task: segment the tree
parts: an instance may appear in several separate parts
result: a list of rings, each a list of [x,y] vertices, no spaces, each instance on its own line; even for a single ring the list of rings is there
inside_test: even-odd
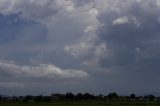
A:
[[[153,101],[155,97],[154,95],[149,95],[148,97],[150,101]]]
[[[130,94],[130,98],[133,99],[137,96],[134,94]]]
[[[72,92],[67,92],[66,95],[66,99],[73,99],[75,97],[74,94],[70,93]]]
[[[84,99],[84,97],[82,93],[78,93],[76,96],[76,99]]]
[[[117,93],[115,92],[111,93],[110,93],[106,96],[110,99],[112,99],[118,97]]]
[[[101,94],[100,93],[97,97],[99,98],[97,99],[103,99],[104,96]]]
[[[94,96],[88,93],[85,93],[84,96],[85,99],[93,99],[94,97]]]
[[[147,100],[153,101],[155,98],[155,96],[151,94],[143,97],[145,98],[143,99],[149,99]]]

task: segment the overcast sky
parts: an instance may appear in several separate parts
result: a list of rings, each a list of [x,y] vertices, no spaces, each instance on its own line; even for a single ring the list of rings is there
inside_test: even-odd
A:
[[[0,94],[5,95],[20,95],[35,94],[33,95],[56,93],[64,93],[68,91],[76,93],[81,92],[98,93],[102,93],[106,94],[110,92],[116,92],[123,95],[132,93],[141,94],[156,94],[160,95],[160,84],[159,86],[160,78],[160,0],[0,0]]]

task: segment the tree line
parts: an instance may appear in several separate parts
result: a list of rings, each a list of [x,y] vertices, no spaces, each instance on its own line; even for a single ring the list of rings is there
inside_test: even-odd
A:
[[[59,94],[61,93],[52,94],[49,96],[40,95],[36,96],[29,95],[25,96],[5,96],[1,95],[0,97],[0,101],[5,101],[10,102],[8,101],[15,102],[19,102],[17,101],[22,102],[52,102],[57,101],[70,100],[74,101],[83,100],[100,100],[104,101],[119,100],[142,100],[151,101],[158,100],[159,102],[160,98],[160,97],[157,97],[151,94],[150,95],[140,96],[135,96],[137,95],[133,93],[128,96],[121,96],[119,95],[115,92],[110,93],[106,95],[101,94],[97,95],[92,94],[88,93],[81,93],[73,94],[72,92],[68,92],[65,94]]]

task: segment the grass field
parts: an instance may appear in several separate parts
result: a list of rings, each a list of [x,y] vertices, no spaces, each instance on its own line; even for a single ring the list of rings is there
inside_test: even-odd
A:
[[[4,102],[6,103],[0,103],[0,106],[160,106],[160,104],[156,101],[133,101],[135,102],[131,101],[109,101],[105,103],[99,102],[85,102],[87,103],[83,102],[76,102],[78,103],[74,102],[69,102],[63,103],[65,102],[61,103],[59,102],[57,103],[23,103],[25,102],[19,103],[10,103]]]
[[[84,104],[86,105],[82,104],[74,104],[76,105],[63,104],[59,105],[61,104],[58,105],[54,104],[0,104],[0,106],[160,106],[158,105],[102,105],[94,104],[96,105],[90,104]]]

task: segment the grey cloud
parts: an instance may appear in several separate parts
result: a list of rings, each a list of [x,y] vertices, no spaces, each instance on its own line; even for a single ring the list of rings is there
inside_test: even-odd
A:
[[[1,13],[6,14],[11,14],[15,13],[22,12],[22,15],[28,18],[34,19],[38,21],[38,20],[41,21],[41,20],[46,18],[46,16],[50,17],[51,16],[54,14],[55,14],[59,11],[59,7],[57,6],[58,4],[56,6],[57,0],[49,0],[41,1],[37,2],[37,0],[27,1],[22,0],[24,1],[15,0],[11,1],[5,0],[7,1],[1,1],[1,6],[0,4],[1,12]]]
[[[62,78],[81,78],[89,76],[88,73],[85,72],[81,70],[65,69],[67,70],[63,69],[62,69],[53,65],[49,64],[42,64],[38,66],[20,66],[13,63],[5,63],[1,62],[0,65],[1,72],[0,70],[0,72],[5,74],[7,75],[7,74],[14,77],[23,76],[23,77],[27,76],[34,77],[51,78],[52,79],[57,78],[61,79]]]
[[[106,90],[118,91],[123,94],[134,91],[140,94],[146,93],[159,92],[158,88],[159,88],[158,84],[159,78],[159,65],[160,60],[159,55],[159,40],[160,42],[159,33],[160,35],[159,28],[159,15],[160,17],[159,10],[159,6],[156,1],[152,1],[148,0],[148,1],[141,0],[141,2],[134,1],[130,1],[126,2],[125,8],[122,7],[121,2],[114,2],[113,0],[114,5],[111,5],[113,9],[115,4],[116,9],[110,10],[105,9],[98,17],[100,23],[104,25],[98,29],[98,34],[100,39],[99,42],[105,42],[106,50],[100,58],[98,63],[100,68],[96,70],[104,70],[97,72],[95,71],[92,76],[99,75],[95,73],[103,73],[105,76],[100,75],[102,79],[107,86]],[[148,87],[150,89],[144,89]],[[97,78],[97,83],[99,80]]]
[[[11,63],[5,62],[0,62],[0,74],[1,72],[0,81],[1,79],[0,85],[4,92],[7,92],[5,88],[12,90],[12,88],[21,87],[25,89],[20,92],[25,92],[38,93],[44,90],[44,92],[51,92],[53,87],[54,87],[53,91],[57,91],[64,92],[68,90],[76,92],[81,92],[85,91],[92,92],[104,92],[117,91],[123,93],[135,91],[140,93],[153,91],[154,89],[158,91],[159,71],[159,64],[160,60],[159,56],[160,52],[159,48],[160,40],[159,34],[160,20],[159,15],[160,5],[158,4],[159,0],[89,0],[45,0],[37,2],[39,0],[31,0],[27,1],[23,0],[2,0],[0,3],[0,11],[2,15],[0,17],[2,26],[0,26],[3,30],[0,30],[1,39],[0,40],[0,61],[4,60],[5,61],[10,60],[15,62]],[[143,90],[144,87],[148,88],[153,84],[153,88]],[[10,37],[11,33],[15,36]],[[41,88],[38,91],[37,88]]]
[[[43,24],[45,24],[48,30],[47,36],[48,40],[48,44],[47,46],[55,45],[58,46],[63,46],[77,43],[78,42],[79,44],[79,39],[82,39],[80,38],[87,35],[82,32],[86,29],[86,28],[91,26],[96,26],[97,24],[96,15],[92,14],[94,13],[90,11],[90,4],[86,4],[84,7],[86,7],[84,10],[82,4],[80,7],[75,5],[78,4],[89,2],[90,1],[84,1],[78,2],[80,1],[64,0],[47,0],[39,2],[36,1],[38,0],[26,1],[21,1],[15,0],[11,2],[9,1],[1,1],[1,3],[0,7],[2,8],[1,11],[2,14],[13,14],[18,12],[22,13],[19,15],[25,18],[28,18],[32,20],[37,21]],[[4,6],[8,4],[10,6]],[[24,31],[24,33],[27,32],[29,31]],[[35,27],[31,29],[36,29]],[[34,33],[34,31],[30,31],[33,33]],[[89,35],[86,36],[90,36],[92,33]],[[70,27],[66,27],[66,25],[68,26]],[[24,35],[27,35],[25,34],[21,33]]]
[[[115,12],[109,12],[104,15],[100,16],[100,21],[105,25],[99,30],[99,34],[102,39],[106,44],[108,48],[108,56],[104,57],[103,58],[101,63],[105,66],[112,65],[121,65],[134,64],[141,61],[143,57],[147,58],[147,54],[154,56],[152,57],[157,57],[157,55],[153,55],[151,52],[155,51],[157,52],[159,51],[156,45],[159,45],[159,43],[154,44],[156,43],[154,41],[159,39],[159,33],[160,33],[158,28],[160,25],[158,21],[159,16],[160,14],[156,11],[160,10],[156,3],[151,5],[154,5],[154,8],[150,7],[151,6],[147,7],[143,6],[143,2],[142,4],[137,4],[133,2],[133,5],[127,8],[129,9],[125,10],[120,10],[123,11],[120,15]],[[120,20],[122,24],[115,25],[113,24],[117,18],[121,17],[124,16],[129,18],[128,22],[126,23],[122,23],[122,20]],[[135,24],[135,22],[131,19],[129,19],[133,17],[136,19],[139,25]],[[152,51],[148,51],[149,48],[153,48],[152,49]],[[150,4],[149,0],[147,3]],[[153,12],[148,12],[150,11],[155,11]]]

